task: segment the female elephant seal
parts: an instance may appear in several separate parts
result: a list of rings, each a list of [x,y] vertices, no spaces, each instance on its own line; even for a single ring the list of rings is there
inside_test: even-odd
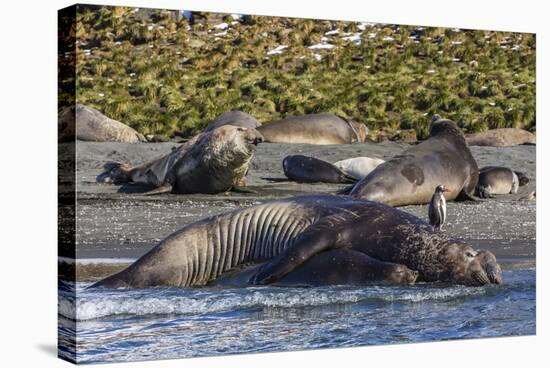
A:
[[[173,191],[177,193],[202,193],[211,194],[223,192],[236,187],[244,187],[249,164],[255,151],[255,146],[264,140],[261,134],[255,130],[228,125],[212,130],[212,131],[200,134],[165,156],[136,168],[131,168],[127,165],[115,163],[108,163],[105,167],[106,171],[97,177],[97,181],[118,183],[129,182],[144,183],[158,188],[145,194],[156,194]]]
[[[515,171],[506,167],[489,166],[487,167],[483,167],[479,172],[479,179],[476,188],[476,193],[479,197],[488,198],[493,195],[506,194],[516,194],[520,186],[528,185],[529,180],[523,173]]]
[[[188,287],[205,285],[226,272],[250,263],[267,262],[252,278],[252,282],[262,284],[276,282],[315,255],[335,249],[346,249],[362,253],[379,261],[405,265],[410,269],[419,272],[419,278],[424,281],[440,281],[469,285],[482,285],[492,283],[503,283],[499,265],[485,253],[481,259],[471,246],[451,238],[444,233],[434,231],[430,225],[415,216],[380,203],[344,196],[321,195],[296,197],[273,201],[211,217],[188,225],[168,237],[126,269],[93,285],[109,287],[134,287],[138,288],[158,286]]]
[[[253,129],[257,129],[261,124],[251,115],[241,111],[236,110],[224,113],[216,118],[211,122],[207,125],[203,132],[211,131],[225,125],[230,125],[237,126],[245,128]]]
[[[258,129],[264,137],[266,142],[277,143],[312,144],[318,145],[360,143],[365,142],[367,135],[367,129],[365,125],[328,113],[322,113],[291,117],[281,120],[265,123]]]
[[[70,107],[62,112],[59,118],[59,142],[71,141],[75,139],[84,141],[105,142],[116,142],[131,143],[146,142],[145,137],[130,127],[118,121],[109,118],[97,110],[81,104],[77,104],[74,106]]]
[[[393,206],[400,206],[414,204],[425,204],[430,202],[435,187],[444,181],[446,186],[450,191],[444,194],[447,200],[472,198],[478,179],[478,169],[477,164],[466,144],[463,133],[453,121],[438,119],[432,125],[429,139],[406,150],[401,154],[380,165],[355,185],[350,192],[352,196],[381,202]]]
[[[500,128],[498,129],[493,129],[485,132],[469,134],[466,136],[466,140],[469,146],[482,146],[503,147],[522,144],[536,144],[536,136],[532,133],[523,129],[515,128]]]
[[[334,249],[314,255],[297,268],[274,283],[277,286],[292,286],[311,287],[337,285],[361,286],[370,285],[383,285],[387,286],[400,285],[413,285],[418,277],[418,272],[414,271],[403,265],[379,261],[360,252],[349,249]],[[262,264],[229,271],[207,285],[210,286],[239,287],[250,286],[254,275],[261,269]]]
[[[356,157],[335,162],[334,165],[335,166],[346,174],[358,180],[360,180],[366,176],[385,161],[381,159],[377,158],[363,157]]]
[[[347,175],[343,172],[333,165],[325,161],[311,157],[300,155],[292,155],[284,158],[282,165],[285,175],[291,180],[306,183],[320,182],[337,184],[340,183],[356,183],[356,179]]]

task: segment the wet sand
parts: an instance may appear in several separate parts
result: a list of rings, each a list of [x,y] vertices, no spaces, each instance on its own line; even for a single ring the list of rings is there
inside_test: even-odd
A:
[[[273,199],[297,195],[334,193],[346,185],[322,184],[302,184],[285,181],[274,181],[269,179],[285,179],[281,164],[283,158],[290,154],[305,154],[331,162],[351,157],[364,156],[388,159],[409,146],[392,142],[326,146],[278,144],[259,144],[247,178],[248,187],[255,193],[237,193],[210,195],[195,194],[191,195],[165,194],[146,198],[138,193],[146,188],[135,185],[120,186],[96,183],[95,178],[102,170],[103,164],[109,161],[126,162],[136,166],[169,152],[175,143],[149,143],[133,144],[77,142],[77,258],[136,258],[140,256],[169,234],[187,224],[202,218]],[[493,251],[502,263],[512,263],[508,267],[533,267],[536,251],[536,203],[517,200],[536,188],[535,168],[536,146],[523,145],[504,148],[484,147],[471,147],[472,152],[480,167],[488,165],[502,165],[524,172],[531,180],[527,186],[521,187],[519,193],[477,202],[452,202],[448,204],[448,219],[445,231],[478,247]],[[427,205],[401,207],[401,209],[427,220]]]

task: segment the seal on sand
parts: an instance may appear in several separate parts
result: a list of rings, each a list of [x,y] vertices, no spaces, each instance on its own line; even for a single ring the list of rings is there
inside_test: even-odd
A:
[[[360,143],[365,142],[367,135],[367,129],[365,125],[328,113],[322,113],[290,117],[288,118],[263,124],[258,129],[264,137],[266,142],[279,143],[312,144],[319,145]]]
[[[435,187],[444,179],[446,186],[450,191],[444,194],[447,201],[457,199],[471,199],[478,181],[478,166],[465,142],[463,133],[454,122],[437,118],[431,126],[430,138],[394,157],[388,161],[380,165],[355,185],[351,190],[350,195],[357,197],[381,202],[394,206],[400,206],[412,204],[425,204],[430,202]]]
[[[475,133],[466,135],[466,140],[469,146],[482,146],[503,147],[522,144],[536,144],[536,136],[532,133],[523,129],[515,128],[501,128],[485,131],[487,132]]]
[[[97,177],[97,181],[118,183],[133,182],[146,184],[157,188],[145,194],[157,194],[172,191],[178,193],[202,193],[211,194],[223,192],[233,188],[244,187],[249,164],[255,151],[255,146],[264,140],[261,134],[255,130],[228,125],[213,130],[200,134],[163,157],[136,168],[131,168],[127,165],[116,163],[108,163],[105,167],[106,171]]]
[[[117,142],[130,143],[147,142],[144,136],[125,124],[109,118],[101,113],[97,110],[81,104],[77,104],[62,112],[59,118],[59,141],[62,142],[74,140],[76,135],[76,139],[84,141],[107,142]]]
[[[316,182],[333,183],[355,183],[357,179],[350,177],[333,165],[325,161],[311,157],[300,155],[292,155],[284,158],[282,163],[284,172],[288,179],[299,182],[308,183]]]
[[[366,176],[376,168],[376,167],[385,162],[384,160],[378,158],[362,157],[355,157],[335,162],[334,165],[346,174],[358,180],[360,180]]]
[[[468,285],[482,285],[492,283],[503,283],[498,263],[485,255],[482,260],[471,246],[434,230],[429,224],[413,215],[380,203],[344,196],[319,195],[289,198],[273,201],[211,217],[189,224],[166,238],[125,270],[102,280],[92,286],[117,287],[141,287],[164,286],[186,287],[206,285],[226,272],[250,263],[266,262],[253,277],[252,282],[264,284],[278,281],[316,254],[336,249],[347,249],[362,253],[379,261],[400,264],[419,272],[419,279],[425,281],[440,281]],[[486,269],[492,270],[491,274],[486,273]]]
[[[241,111],[237,110],[224,113],[216,118],[206,126],[203,132],[207,132],[218,128],[225,125],[231,125],[246,128],[253,129],[257,129],[261,124],[251,115]]]
[[[529,179],[523,173],[515,171],[506,167],[492,166],[487,166],[480,169],[478,183],[476,187],[476,195],[483,198],[489,198],[493,195],[506,194],[516,194],[520,186],[528,185]]]

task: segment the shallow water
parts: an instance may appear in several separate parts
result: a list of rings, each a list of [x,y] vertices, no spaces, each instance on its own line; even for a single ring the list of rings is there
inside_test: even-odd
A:
[[[336,287],[311,288],[307,289],[263,287],[239,289],[191,289],[159,288],[136,290],[85,289],[90,283],[76,284],[77,302],[73,299],[74,286],[62,285],[59,303],[59,334],[61,338],[60,354],[70,359],[74,357],[75,347],[68,344],[69,338],[76,330],[79,363],[90,363],[206,356],[233,353],[278,351],[446,340],[455,339],[536,334],[535,268],[504,271],[505,286],[472,287],[420,284],[410,287],[370,287],[366,288]],[[66,317],[74,316],[76,311],[76,322]]]

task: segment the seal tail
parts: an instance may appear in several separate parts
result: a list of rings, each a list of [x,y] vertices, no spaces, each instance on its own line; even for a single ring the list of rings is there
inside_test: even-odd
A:
[[[173,188],[172,184],[168,183],[165,183],[159,187],[144,193],[142,194],[145,196],[157,195],[160,194],[172,192]]]

